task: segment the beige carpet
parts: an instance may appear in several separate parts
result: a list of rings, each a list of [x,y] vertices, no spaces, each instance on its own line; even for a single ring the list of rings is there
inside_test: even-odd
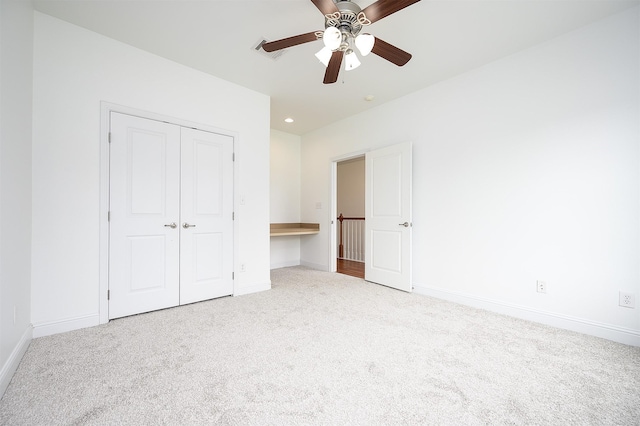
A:
[[[34,340],[0,404],[0,425],[189,425],[212,424],[235,425],[304,424],[557,425],[639,425],[640,413],[640,349],[417,295],[406,294],[350,277],[295,267],[272,271],[273,290],[235,298],[225,298],[118,320],[102,326]]]

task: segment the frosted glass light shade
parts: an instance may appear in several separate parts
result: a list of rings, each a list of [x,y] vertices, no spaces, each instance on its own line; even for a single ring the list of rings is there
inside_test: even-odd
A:
[[[365,33],[357,36],[355,40],[355,44],[358,49],[363,56],[367,56],[371,52],[375,42],[375,37],[370,34]]]
[[[335,27],[331,27],[326,28],[323,34],[323,42],[327,48],[333,51],[339,48],[342,41],[342,34],[340,30]]]
[[[325,46],[318,52],[315,55],[322,64],[326,67],[328,66],[332,54],[332,50]]]
[[[360,66],[361,64],[355,53],[351,49],[350,52],[346,54],[345,59],[345,70],[348,71],[352,70]]]

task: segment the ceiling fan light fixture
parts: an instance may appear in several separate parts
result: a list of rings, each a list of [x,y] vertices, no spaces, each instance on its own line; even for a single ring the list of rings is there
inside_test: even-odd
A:
[[[355,44],[358,49],[363,56],[367,56],[372,50],[375,42],[375,37],[367,33],[358,35],[355,39]]]
[[[339,48],[342,42],[342,35],[341,31],[337,28],[332,26],[328,26],[325,30],[323,34],[323,41],[326,47],[332,51],[334,51]]]
[[[349,49],[346,54],[345,57],[345,70],[348,71],[352,70],[360,66],[361,64],[357,56],[353,50]]]
[[[322,64],[326,67],[327,67],[332,54],[332,50],[325,46],[318,52],[315,55]]]
[[[314,5],[324,16],[324,29],[305,33],[273,41],[261,40],[255,48],[268,52],[282,51],[291,47],[323,39],[325,48],[315,54],[319,61],[325,65],[323,84],[332,84],[337,82],[341,69],[349,71],[361,66],[361,61],[354,50],[358,50],[363,57],[371,53],[400,67],[405,65],[411,58],[411,54],[368,33],[362,33],[363,28],[422,0],[368,0],[369,5],[363,8],[357,4],[364,0],[310,0]]]

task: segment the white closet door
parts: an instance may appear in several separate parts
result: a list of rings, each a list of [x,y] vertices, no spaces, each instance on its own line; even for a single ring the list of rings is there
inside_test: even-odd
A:
[[[180,230],[181,234],[180,287],[180,304],[184,304],[233,294],[233,280],[232,276],[233,260],[233,137],[187,128],[182,128],[181,169],[182,181]]]
[[[179,303],[179,255],[180,141],[180,128],[174,125],[112,112],[111,118],[110,169],[110,232],[109,255],[109,319],[175,306]]]

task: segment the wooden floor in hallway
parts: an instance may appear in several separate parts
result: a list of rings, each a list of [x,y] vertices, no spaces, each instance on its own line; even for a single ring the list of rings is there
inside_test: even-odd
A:
[[[337,272],[340,273],[360,278],[364,278],[365,262],[360,262],[337,258]]]

